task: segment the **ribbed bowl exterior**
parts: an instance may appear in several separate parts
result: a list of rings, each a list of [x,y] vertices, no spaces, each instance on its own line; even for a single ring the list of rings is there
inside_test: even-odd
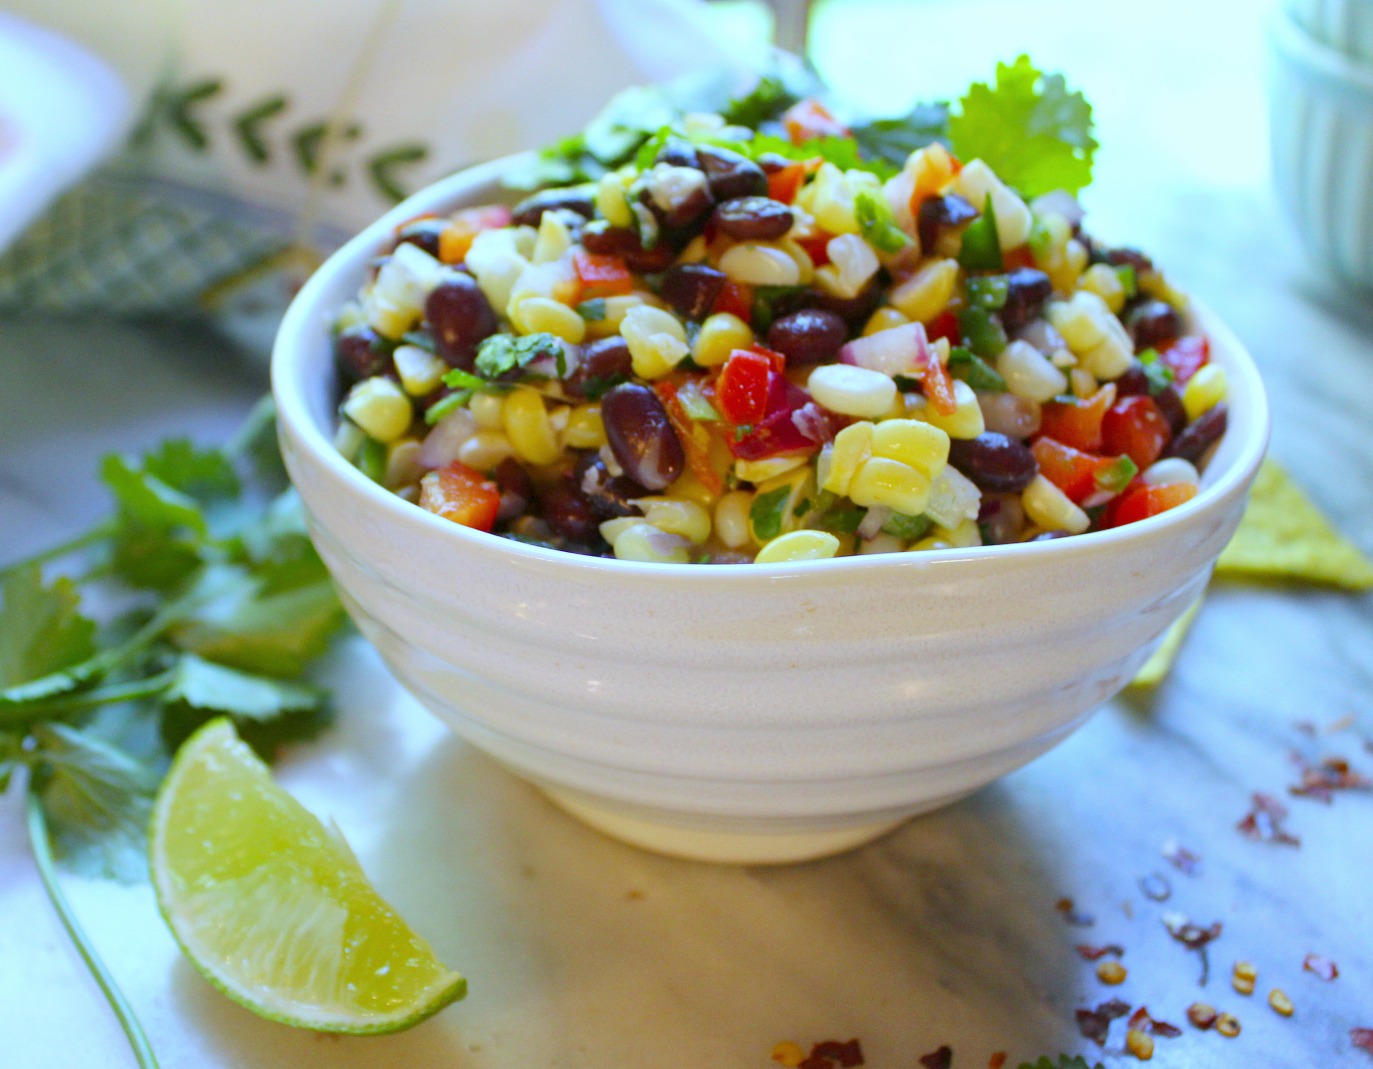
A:
[[[1275,18],[1271,36],[1270,112],[1274,182],[1281,203],[1316,265],[1356,289],[1373,290],[1373,62],[1356,62],[1319,43],[1287,17]]]
[[[1294,23],[1318,42],[1335,50],[1350,58],[1373,64],[1373,0],[1284,0],[1284,8]]]
[[[284,457],[309,514],[313,536],[357,623],[404,685],[427,707],[480,748],[564,801],[683,829],[745,835],[815,834],[882,825],[966,794],[1030,760],[1060,740],[1132,676],[1156,640],[1198,595],[1238,520],[1267,437],[1267,407],[1254,365],[1222,324],[1203,318],[1217,357],[1229,370],[1235,416],[1196,500],[1163,516],[1115,532],[1013,547],[860,557],[780,566],[664,566],[586,558],[539,549],[458,527],[386,493],[347,464],[330,446],[336,385],[327,323],[399,220],[424,212],[498,199],[497,165],[441,182],[371,228],[330,260],[304,288],[283,323],[272,368]]]

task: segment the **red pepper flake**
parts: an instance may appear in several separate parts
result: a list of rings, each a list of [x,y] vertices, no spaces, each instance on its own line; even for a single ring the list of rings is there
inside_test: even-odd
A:
[[[1063,917],[1066,922],[1077,927],[1089,927],[1095,924],[1095,918],[1090,914],[1080,912],[1076,910],[1073,898],[1063,897],[1056,902],[1055,908]]]
[[[1363,1050],[1369,1054],[1373,1054],[1373,1028],[1367,1028],[1357,1027],[1350,1030],[1350,1034],[1353,1045],[1357,1048]]]
[[[827,1040],[816,1043],[812,1048],[809,1057],[799,1065],[797,1069],[831,1069],[835,1065],[848,1069],[864,1065],[864,1060],[860,1042],[857,1038],[845,1042]]]
[[[1113,955],[1118,958],[1123,956],[1125,952],[1124,948],[1117,944],[1107,944],[1099,946],[1084,944],[1076,945],[1076,950],[1083,959],[1089,961],[1096,961],[1108,954]]]
[[[1003,1051],[997,1051],[990,1056],[988,1064],[988,1069],[1002,1069],[1008,1058],[1007,1052]]]
[[[1282,824],[1288,814],[1286,807],[1273,796],[1256,791],[1253,795],[1252,809],[1237,825],[1237,829],[1246,837],[1253,840],[1300,847],[1300,839],[1286,830]]]
[[[1321,979],[1328,982],[1336,979],[1339,975],[1338,967],[1334,961],[1319,955],[1312,953],[1305,956],[1303,964],[1303,969],[1314,974]]]
[[[1152,901],[1159,902],[1167,901],[1171,896],[1172,891],[1170,882],[1162,873],[1154,872],[1145,877],[1139,879],[1138,884],[1143,895]]]
[[[1373,790],[1373,781],[1352,769],[1345,759],[1337,757],[1327,757],[1318,766],[1304,766],[1301,771],[1301,779],[1298,784],[1289,788],[1289,793],[1295,796],[1310,797],[1328,804],[1332,804],[1334,791],[1351,790]]]
[[[1162,920],[1170,935],[1188,949],[1197,952],[1201,960],[1200,986],[1205,986],[1209,978],[1209,960],[1206,950],[1207,945],[1219,937],[1222,930],[1222,924],[1218,921],[1208,927],[1204,928],[1188,920],[1184,914],[1171,912],[1164,915]]]
[[[1161,856],[1178,870],[1188,876],[1193,876],[1198,873],[1202,857],[1185,847],[1170,839],[1161,846]]]
[[[1113,999],[1098,1005],[1095,1009],[1080,1008],[1075,1011],[1076,1022],[1082,1036],[1104,1047],[1108,1036],[1111,1022],[1130,1013],[1130,1005],[1118,999]]]
[[[952,1051],[949,1046],[945,1045],[930,1053],[922,1056],[918,1060],[925,1069],[951,1069],[952,1063]]]
[[[1130,1030],[1142,1031],[1167,1038],[1175,1038],[1181,1034],[1180,1028],[1168,1022],[1152,1018],[1146,1007],[1142,1006],[1129,1018],[1128,1026]]]
[[[1324,734],[1334,734],[1339,733],[1355,725],[1356,719],[1352,713],[1345,715],[1326,725],[1322,730]]]

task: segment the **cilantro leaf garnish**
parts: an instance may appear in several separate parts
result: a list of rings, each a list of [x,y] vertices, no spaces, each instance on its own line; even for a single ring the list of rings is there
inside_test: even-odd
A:
[[[776,119],[802,98],[790,89],[778,75],[765,75],[749,93],[730,100],[720,112],[727,123],[756,129],[765,121]]]
[[[493,379],[514,369],[524,367],[539,356],[552,356],[557,361],[559,375],[564,374],[566,357],[562,342],[555,336],[544,331],[523,336],[504,334],[494,334],[483,341],[478,349],[475,361],[475,370],[487,379]]]
[[[58,578],[45,586],[38,565],[8,570],[0,590],[4,602],[0,609],[0,690],[54,673],[86,660],[95,652],[95,623],[78,612],[80,595],[74,582],[66,577]]]
[[[1012,65],[998,64],[995,85],[975,83],[958,104],[949,120],[949,137],[955,154],[966,161],[981,157],[1004,182],[1032,198],[1059,188],[1075,193],[1091,183],[1093,153],[1098,145],[1092,134],[1092,109],[1081,93],[1068,91],[1063,75],[1042,73],[1026,55],[1021,55]]]
[[[898,169],[912,152],[938,142],[948,142],[949,107],[944,101],[925,104],[918,104],[905,116],[876,119],[850,126],[854,139],[867,158],[885,161]]]

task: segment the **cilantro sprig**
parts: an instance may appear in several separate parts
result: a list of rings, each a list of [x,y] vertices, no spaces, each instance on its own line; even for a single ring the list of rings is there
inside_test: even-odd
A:
[[[41,879],[65,927],[121,1022],[140,1067],[157,1065],[145,1035],[62,894],[55,867],[59,862],[83,874],[129,880],[146,878],[145,830],[155,791],[176,745],[205,720],[225,714],[263,754],[322,730],[331,716],[325,692],[298,679],[340,626],[344,615],[323,565],[308,540],[299,501],[288,487],[276,450],[272,405],[265,400],[226,448],[210,450],[176,438],[139,455],[108,455],[99,470],[114,499],[114,515],[60,546],[0,568],[0,791],[19,773],[26,777],[27,828]],[[122,606],[117,614],[91,614],[91,601]],[[45,564],[64,560],[61,574],[45,575]]]

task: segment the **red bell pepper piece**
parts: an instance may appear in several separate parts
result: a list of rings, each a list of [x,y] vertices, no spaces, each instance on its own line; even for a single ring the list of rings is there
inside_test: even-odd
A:
[[[804,182],[808,169],[803,161],[795,161],[768,175],[768,194],[771,199],[788,204],[793,203]]]
[[[957,409],[957,401],[951,377],[944,365],[932,357],[925,367],[921,380],[924,394],[937,412],[944,416],[951,416]]]
[[[738,459],[757,460],[783,454],[810,453],[819,448],[819,443],[803,434],[793,419],[794,414],[812,401],[810,395],[803,389],[789,382],[784,375],[774,371],[769,373],[766,412],[759,421],[747,428],[747,433],[740,434],[741,428],[729,428],[726,440],[732,454]]]
[[[1049,437],[1040,436],[1031,447],[1042,474],[1076,504],[1081,504],[1090,497],[1115,493],[1125,488],[1136,471],[1135,463],[1127,457],[1104,457],[1083,452]]]
[[[1099,388],[1090,398],[1048,402],[1042,407],[1041,434],[1084,452],[1097,453],[1103,448],[1102,423],[1106,411],[1115,403],[1116,389],[1114,383],[1107,383]]]
[[[614,255],[593,254],[579,248],[573,253],[573,265],[579,285],[578,301],[631,294],[633,288],[633,279],[630,271],[622,258]]]
[[[1182,504],[1196,496],[1197,487],[1189,483],[1180,483],[1160,486],[1138,483],[1124,494],[1112,501],[1104,515],[1104,527],[1118,527],[1154,516]]]
[[[723,366],[715,386],[716,405],[727,421],[735,425],[751,425],[761,420],[766,412],[772,363],[767,356],[752,351],[735,349]]]
[[[746,284],[726,281],[721,287],[712,307],[712,314],[726,313],[734,315],[746,323],[750,323],[752,318],[753,293],[752,287]]]
[[[500,492],[495,482],[469,466],[455,460],[448,465],[425,476],[421,481],[420,506],[459,525],[490,532],[494,526],[500,503]]]
[[[1173,437],[1170,426],[1152,397],[1145,395],[1124,397],[1105,412],[1102,423],[1103,450],[1108,453],[1129,455],[1141,471],[1155,463]]]
[[[688,467],[697,480],[713,494],[718,495],[724,491],[723,480],[710,461],[709,438],[707,431],[688,416],[674,385],[661,379],[654,386],[684,451]]]

